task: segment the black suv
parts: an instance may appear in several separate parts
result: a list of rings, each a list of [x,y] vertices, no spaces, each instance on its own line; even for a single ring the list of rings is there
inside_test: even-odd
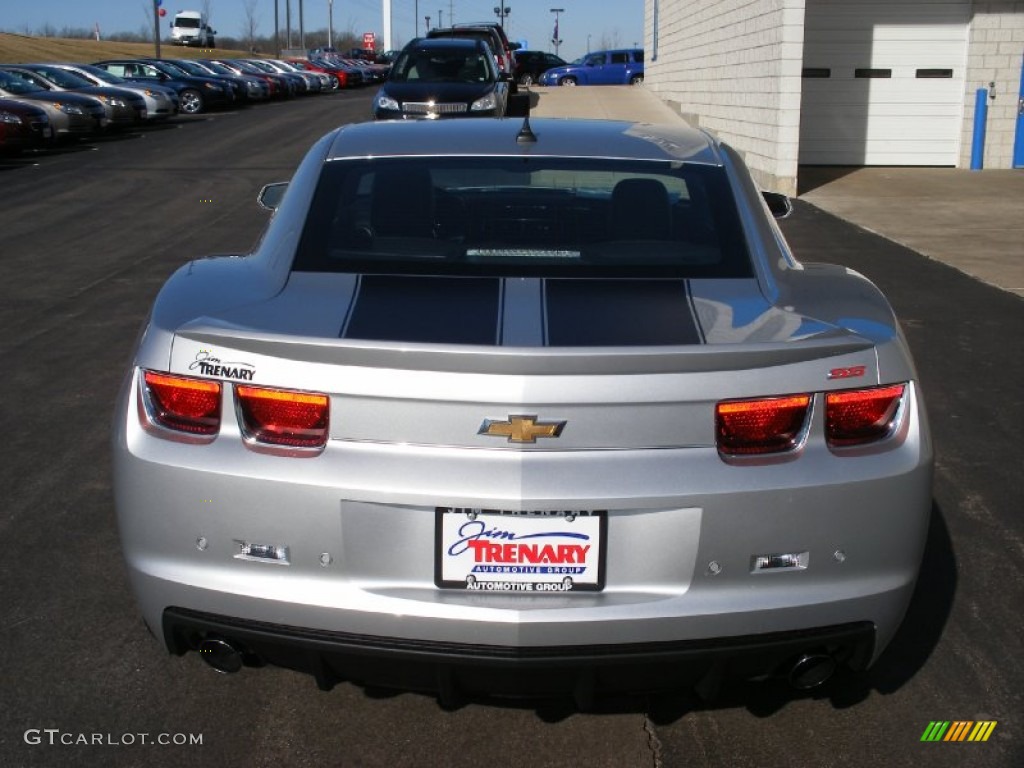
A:
[[[450,27],[430,29],[427,33],[427,38],[469,38],[482,40],[489,45],[494,54],[497,67],[499,72],[508,76],[514,93],[516,83],[514,76],[516,60],[514,51],[519,47],[519,43],[511,43],[508,39],[502,26],[494,22],[459,23]]]
[[[543,73],[549,69],[567,64],[567,62],[557,55],[541,51],[519,50],[515,54],[514,80],[521,85],[529,85],[536,82]]]

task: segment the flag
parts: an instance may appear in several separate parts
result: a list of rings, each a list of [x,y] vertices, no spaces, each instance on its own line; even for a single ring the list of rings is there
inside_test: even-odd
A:
[[[559,35],[558,18],[556,14],[556,19],[555,21],[553,34],[552,41],[556,43],[559,41]]]

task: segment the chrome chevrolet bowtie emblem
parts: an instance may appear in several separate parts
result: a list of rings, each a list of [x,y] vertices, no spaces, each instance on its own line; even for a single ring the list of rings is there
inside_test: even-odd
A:
[[[554,438],[560,435],[567,421],[538,422],[535,415],[511,415],[507,420],[501,421],[485,419],[477,434],[492,436],[506,437],[509,442],[522,443],[535,443],[537,437]]]

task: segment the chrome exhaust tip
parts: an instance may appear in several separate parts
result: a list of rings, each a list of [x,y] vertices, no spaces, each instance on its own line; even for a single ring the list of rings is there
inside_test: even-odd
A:
[[[825,683],[832,676],[836,669],[836,662],[832,656],[822,653],[806,653],[795,662],[788,673],[788,683],[798,690],[811,690]]]
[[[206,637],[199,643],[198,652],[203,661],[218,672],[224,674],[232,674],[238,672],[243,667],[243,657],[241,649],[230,641],[217,637]]]

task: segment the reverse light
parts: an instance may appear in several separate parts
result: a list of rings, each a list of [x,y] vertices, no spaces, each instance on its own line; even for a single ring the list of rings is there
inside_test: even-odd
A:
[[[741,456],[779,453],[792,450],[799,444],[804,432],[811,401],[809,393],[788,396],[746,400],[724,401],[716,405],[716,438],[719,451],[724,454]]]
[[[328,395],[240,385],[235,386],[243,432],[247,438],[256,442],[294,448],[318,449],[325,446],[328,434],[329,400]]]
[[[219,382],[202,379],[145,371],[143,375],[143,398],[147,415],[153,423],[171,430],[199,436],[213,436],[219,432],[221,413],[221,386]]]
[[[239,551],[234,555],[235,559],[284,565],[290,565],[288,546],[284,545],[258,543],[236,540],[235,543]]]
[[[831,447],[849,447],[877,441],[888,437],[895,428],[905,389],[905,384],[827,393],[825,411],[826,439]]]
[[[809,563],[809,551],[794,553],[784,553],[756,555],[752,557],[752,573],[760,573],[799,570],[806,570]]]

